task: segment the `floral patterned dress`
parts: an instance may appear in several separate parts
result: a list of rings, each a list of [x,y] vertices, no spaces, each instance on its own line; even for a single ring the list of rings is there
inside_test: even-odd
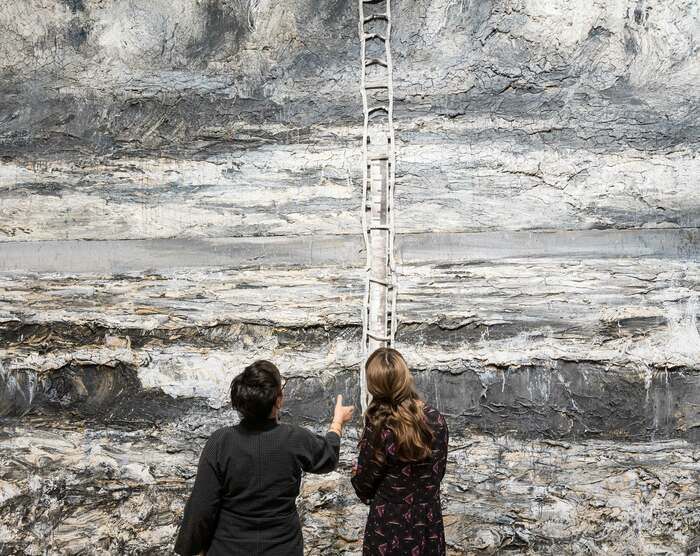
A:
[[[425,416],[435,433],[431,458],[418,462],[401,462],[396,456],[396,443],[392,432],[385,428],[378,437],[379,447],[386,459],[382,464],[374,458],[375,446],[371,444],[371,439],[377,437],[371,429],[366,428],[359,444],[359,455],[351,481],[356,493],[363,503],[371,505],[364,535],[363,556],[444,556],[446,552],[440,496],[440,484],[445,472],[448,442],[448,429],[444,418],[439,411],[426,404],[424,408]]]

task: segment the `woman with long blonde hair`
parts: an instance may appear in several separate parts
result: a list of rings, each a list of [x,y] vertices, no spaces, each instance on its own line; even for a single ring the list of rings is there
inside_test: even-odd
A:
[[[445,556],[446,550],[440,500],[440,484],[445,472],[448,441],[448,430],[444,417],[437,410],[421,400],[406,362],[399,352],[390,348],[380,348],[371,354],[366,365],[367,388],[373,399],[365,414],[365,427],[358,447],[359,453],[357,463],[353,470],[352,484],[359,498],[370,507],[364,537],[363,556]]]

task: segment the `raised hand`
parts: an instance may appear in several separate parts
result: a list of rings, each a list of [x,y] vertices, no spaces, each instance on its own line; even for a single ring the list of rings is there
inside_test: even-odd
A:
[[[343,425],[351,420],[354,410],[354,406],[343,406],[343,395],[337,395],[336,402],[334,412],[333,422]]]

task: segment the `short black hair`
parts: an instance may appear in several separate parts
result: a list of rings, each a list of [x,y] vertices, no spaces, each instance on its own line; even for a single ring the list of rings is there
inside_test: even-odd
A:
[[[233,408],[239,412],[243,418],[258,421],[263,421],[268,418],[281,391],[281,376],[279,371],[273,363],[265,360],[258,360],[245,368],[243,372],[234,378],[231,384],[231,401]]]

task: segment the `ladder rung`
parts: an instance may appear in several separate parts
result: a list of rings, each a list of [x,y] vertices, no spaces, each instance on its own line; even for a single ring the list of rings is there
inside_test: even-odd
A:
[[[380,34],[381,33],[365,33],[364,36],[365,41],[369,40],[373,40],[376,39],[381,41],[386,42],[386,38],[385,36]]]
[[[387,0],[363,0],[363,3],[366,4],[377,4],[385,2]]]
[[[383,67],[388,67],[387,64],[386,60],[376,58],[365,59],[365,66],[378,65],[382,66]]]
[[[368,115],[372,115],[378,112],[384,112],[388,114],[389,111],[387,106],[382,105],[380,106],[376,106],[369,109],[368,109],[367,113]]]
[[[367,335],[368,336],[378,341],[391,341],[391,338],[389,337],[376,334],[368,330]]]
[[[371,226],[367,226],[369,231],[376,230],[380,230],[389,231],[391,230],[390,226],[386,225],[375,225]]]
[[[363,20],[363,23],[369,23],[376,20],[383,20],[388,22],[389,18],[386,14],[374,14],[367,17]]]
[[[383,81],[368,81],[366,82],[365,83],[365,89],[388,89],[389,87],[388,83]]]
[[[375,135],[375,140],[373,143],[371,136],[371,130],[369,135],[364,137],[363,145],[364,145],[369,149],[373,148],[373,147],[378,145],[383,146],[391,145],[391,138],[386,136],[386,142],[382,142],[382,137],[377,138]]]
[[[389,154],[385,151],[378,151],[376,152],[368,152],[367,159],[370,161],[375,161],[388,160],[389,158]]]
[[[389,288],[394,287],[389,282],[383,281],[378,279],[370,278],[369,277],[369,282],[379,284],[385,287]]]

